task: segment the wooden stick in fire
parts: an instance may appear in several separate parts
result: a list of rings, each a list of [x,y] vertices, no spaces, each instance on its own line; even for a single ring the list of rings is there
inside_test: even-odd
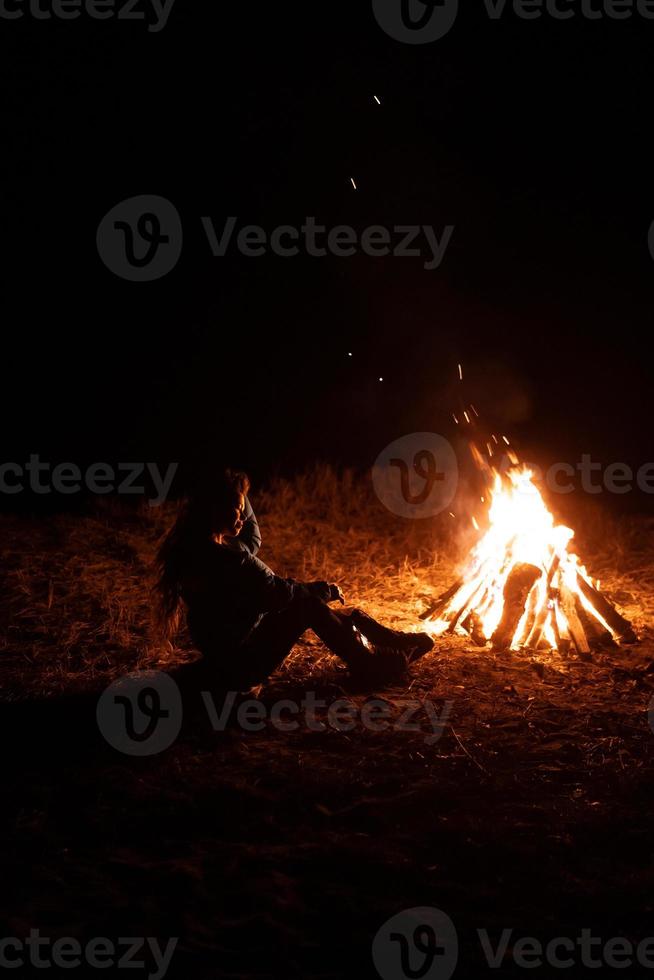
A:
[[[548,571],[544,598],[541,609],[536,617],[533,627],[524,645],[527,647],[537,648],[542,637],[543,633],[550,609],[551,587],[554,576],[559,568],[561,559],[559,553],[555,554]]]
[[[623,643],[637,643],[637,637],[631,624],[619,614],[609,601],[580,574],[577,575],[580,590],[587,600],[616,634]]]

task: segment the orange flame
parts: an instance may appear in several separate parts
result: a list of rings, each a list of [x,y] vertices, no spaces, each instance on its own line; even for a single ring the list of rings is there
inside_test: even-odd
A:
[[[476,460],[492,477],[493,485],[489,492],[488,527],[472,551],[462,576],[462,583],[435,619],[426,622],[425,627],[435,636],[448,631],[468,635],[472,617],[477,634],[487,641],[491,639],[502,618],[504,610],[504,589],[511,572],[520,564],[528,564],[540,572],[526,598],[524,611],[510,642],[511,649],[544,646],[555,649],[576,640],[576,634],[584,635],[576,610],[577,604],[615,638],[615,633],[585,597],[579,586],[580,577],[590,583],[586,570],[569,548],[574,533],[570,528],[556,524],[533,480],[533,474],[528,468],[513,466],[504,477],[495,470],[473,449]]]

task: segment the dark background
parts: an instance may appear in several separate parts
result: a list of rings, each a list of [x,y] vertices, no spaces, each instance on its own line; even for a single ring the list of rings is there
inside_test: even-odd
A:
[[[149,34],[144,22],[2,20],[2,182],[4,402],[3,458],[23,463],[33,451],[50,461],[231,459],[261,479],[273,472],[290,472],[317,458],[367,467],[389,440],[419,429],[452,435],[451,411],[460,396],[455,365],[464,363],[466,394],[492,426],[506,431],[530,459],[576,461],[586,452],[605,464],[622,460],[636,467],[654,458],[651,434],[651,293],[654,268],[646,239],[654,214],[651,141],[654,21],[521,20],[508,10],[500,21],[490,21],[482,5],[466,5],[450,34],[433,44],[409,46],[390,39],[378,26],[368,3],[229,5],[178,0],[163,32]],[[212,257],[200,220],[204,214],[220,228],[228,215],[266,227],[302,223],[308,214],[327,226],[409,223],[456,226],[441,268],[425,272],[422,258],[245,258],[232,248],[225,259]],[[161,194],[179,209],[186,234],[182,259],[166,279],[142,284],[120,280],[101,263],[94,241],[99,221],[119,201],[140,194]],[[652,497],[637,493],[611,500],[615,506],[647,509]]]

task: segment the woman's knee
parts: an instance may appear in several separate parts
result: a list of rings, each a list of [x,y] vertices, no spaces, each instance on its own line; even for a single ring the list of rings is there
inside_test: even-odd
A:
[[[298,622],[307,621],[316,616],[321,614],[324,609],[328,608],[325,602],[321,599],[313,595],[307,594],[298,594],[293,600],[288,610]]]

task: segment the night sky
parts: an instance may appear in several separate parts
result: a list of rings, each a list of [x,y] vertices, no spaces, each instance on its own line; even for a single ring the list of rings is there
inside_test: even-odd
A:
[[[464,364],[467,397],[531,457],[576,461],[582,453],[637,466],[654,458],[650,414],[653,263],[647,233],[654,218],[651,140],[654,20],[522,20],[510,12],[493,22],[481,6],[468,4],[447,36],[429,45],[402,45],[381,30],[368,3],[230,5],[177,0],[165,29],[152,34],[143,22],[18,20],[2,22],[2,184],[4,383],[3,459],[23,461],[33,452],[51,461],[228,459],[262,477],[292,471],[318,458],[367,468],[390,439],[421,429],[452,435],[451,409],[457,405],[457,363]],[[224,258],[213,258],[200,218],[210,215],[219,229],[231,214],[242,224],[300,226],[309,215],[328,227],[411,224],[455,227],[441,267],[426,272],[423,258],[245,257],[232,247]],[[172,201],[183,221],[184,247],[177,268],[156,282],[133,283],[114,276],[97,255],[96,232],[102,217],[121,200],[145,193]],[[628,505],[646,509],[653,498],[634,494]]]

